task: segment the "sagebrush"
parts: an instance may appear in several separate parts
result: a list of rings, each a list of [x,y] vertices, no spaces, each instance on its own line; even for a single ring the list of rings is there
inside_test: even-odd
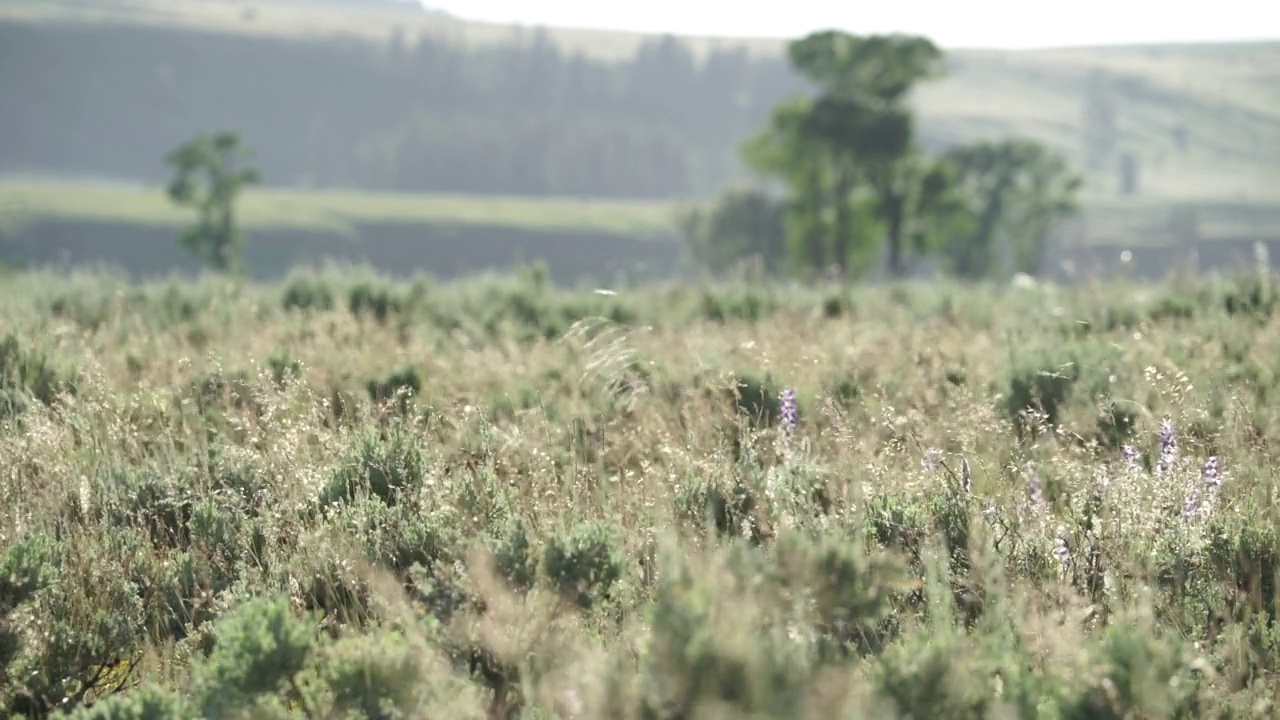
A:
[[[1275,625],[1280,547],[1275,511],[1279,328],[1268,281],[1250,276],[1160,286],[1032,287],[905,285],[857,290],[736,284],[618,288],[615,295],[553,289],[538,272],[445,285],[326,270],[268,288],[218,278],[133,286],[106,275],[13,274],[0,294],[0,702],[8,716],[100,718],[276,717],[771,718],[1090,718],[1271,717],[1280,685],[1280,632]]]

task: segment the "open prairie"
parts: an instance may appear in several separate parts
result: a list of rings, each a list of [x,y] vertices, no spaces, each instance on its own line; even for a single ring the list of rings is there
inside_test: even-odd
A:
[[[537,269],[454,284],[398,283],[363,273],[297,274],[281,285],[241,285],[218,279],[130,286],[108,276],[10,274],[0,293],[0,413],[3,672],[0,697],[9,711],[42,715],[61,705],[78,717],[640,717],[1270,717],[1277,694],[1277,439],[1277,299],[1264,274],[1179,285],[1072,288],[918,285],[851,291],[775,285],[641,286],[594,293],[556,290]]]

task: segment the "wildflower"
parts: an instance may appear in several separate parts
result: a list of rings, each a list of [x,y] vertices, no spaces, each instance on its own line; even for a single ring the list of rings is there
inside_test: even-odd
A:
[[[1110,487],[1111,482],[1107,468],[1101,468],[1096,472],[1095,479],[1095,493],[1100,496],[1105,496]]]
[[[1213,508],[1221,487],[1222,480],[1217,456],[1210,456],[1201,467],[1201,480],[1204,492],[1193,490],[1184,501],[1183,513],[1186,518],[1201,517],[1206,518],[1212,514]]]
[[[1132,471],[1139,469],[1141,462],[1141,455],[1137,448],[1131,444],[1125,444],[1122,450],[1122,459],[1124,460],[1126,469]]]
[[[1042,511],[1046,503],[1044,498],[1041,478],[1038,472],[1034,467],[1029,465],[1027,471],[1027,485],[1028,497],[1033,509],[1037,514]]]
[[[1206,460],[1201,469],[1201,478],[1206,490],[1211,493],[1216,494],[1221,486],[1221,479],[1219,471],[1219,461],[1217,456],[1211,456]]]
[[[87,478],[81,475],[78,495],[79,505],[81,512],[84,516],[88,516],[91,510],[91,488]]]
[[[972,495],[972,477],[970,467],[967,458],[962,456],[961,461],[961,482],[963,490],[967,495]]]
[[[1176,434],[1176,428],[1170,416],[1165,416],[1161,423],[1159,434],[1160,457],[1157,467],[1157,475],[1164,475],[1170,470],[1178,455],[1178,446]]]
[[[1197,491],[1193,491],[1185,497],[1183,508],[1183,518],[1192,519],[1204,514],[1205,509],[1202,504],[1200,495]]]
[[[1071,553],[1064,535],[1061,530],[1055,540],[1053,555],[1059,560],[1063,573],[1069,572],[1072,561]]]
[[[796,393],[794,389],[790,387],[786,387],[781,395],[780,421],[782,429],[786,437],[790,438],[794,435],[798,422],[798,411]]]

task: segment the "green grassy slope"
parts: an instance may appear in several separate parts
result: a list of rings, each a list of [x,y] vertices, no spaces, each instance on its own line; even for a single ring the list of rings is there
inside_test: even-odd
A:
[[[1085,48],[1017,52],[960,50],[949,53],[954,66],[948,78],[917,90],[922,128],[929,137],[950,141],[1018,134],[1046,141],[1082,165],[1082,99],[1087,76],[1096,69],[1108,73],[1115,87],[1120,137],[1118,151],[1136,153],[1142,165],[1140,193],[1146,198],[1170,202],[1280,200],[1280,42],[1231,44]],[[36,3],[0,0],[0,19],[22,18],[33,21],[83,20],[177,26],[288,37],[343,35],[384,42],[400,31],[408,41],[425,33],[477,44],[508,41],[518,30],[513,27],[459,20],[443,14],[401,10],[364,10],[312,7],[272,1],[108,0],[90,5],[64,0]],[[569,51],[604,58],[630,57],[647,36],[638,33],[549,29],[552,39]],[[781,39],[685,38],[697,56],[717,46],[743,46],[762,54],[778,54],[785,45]],[[1088,192],[1092,199],[1114,197],[1119,175],[1111,168],[1089,177]],[[1174,128],[1185,127],[1188,148],[1180,152],[1174,140]]]
[[[661,202],[514,198],[348,191],[313,191],[255,188],[246,191],[240,208],[245,226],[260,229],[311,229],[345,233],[359,223],[386,223],[436,225],[476,225],[546,231],[615,233],[641,237],[671,234],[671,207]],[[16,232],[36,221],[48,219],[146,225],[175,225],[192,221],[193,213],[173,205],[161,189],[111,184],[0,181],[0,229]]]
[[[1087,74],[1101,69],[1114,79],[1121,151],[1134,152],[1142,162],[1140,191],[1143,196],[1179,201],[1216,199],[1247,200],[1280,197],[1280,42],[1231,45],[1094,48],[1027,52],[955,52],[958,66],[945,81],[920,88],[917,95],[924,126],[938,129],[957,140],[1014,133],[1035,136],[1081,161],[1082,99]],[[1093,198],[1116,195],[1117,174],[1109,173],[1090,177],[1089,192]],[[1187,150],[1180,152],[1173,131],[1180,125],[1187,131]]]

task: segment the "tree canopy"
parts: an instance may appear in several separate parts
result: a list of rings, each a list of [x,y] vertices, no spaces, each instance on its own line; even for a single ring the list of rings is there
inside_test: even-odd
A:
[[[225,131],[211,134],[202,133],[169,153],[165,159],[176,171],[168,187],[168,194],[175,203],[196,208],[199,213],[199,224],[181,233],[179,243],[218,271],[238,270],[240,250],[244,242],[244,235],[235,222],[234,203],[243,186],[260,181],[260,172],[255,168],[240,165],[253,157],[252,150],[243,144],[236,133]]]
[[[943,53],[927,38],[905,35],[860,36],[827,29],[790,43],[787,55],[795,70],[811,84],[810,92],[776,104],[765,127],[741,146],[741,155],[748,167],[783,186],[781,241],[762,233],[750,242],[727,222],[685,225],[696,256],[708,269],[721,270],[744,253],[755,253],[771,264],[774,272],[825,273],[834,267],[846,280],[865,276],[883,252],[889,277],[903,277],[913,260],[941,254],[948,268],[962,276],[980,278],[1011,270],[1030,273],[1038,271],[1052,226],[1079,209],[1075,199],[1082,182],[1061,156],[1029,138],[1012,138],[955,147],[936,157],[923,153],[917,143],[915,115],[908,101],[912,87],[943,76]],[[713,213],[746,212],[744,195],[725,196]]]

